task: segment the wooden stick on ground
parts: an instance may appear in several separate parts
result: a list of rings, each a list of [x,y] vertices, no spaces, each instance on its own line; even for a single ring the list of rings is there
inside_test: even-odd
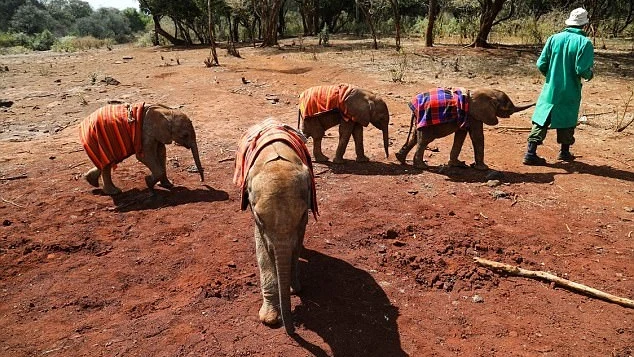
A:
[[[23,179],[28,177],[27,174],[22,174],[18,175],[9,177],[0,177],[0,181],[8,181],[12,180]]]
[[[583,293],[606,301],[618,304],[625,307],[634,308],[634,301],[629,299],[620,297],[589,287],[585,285],[568,280],[547,272],[541,271],[536,271],[524,269],[514,266],[498,262],[476,257],[473,259],[479,264],[486,267],[512,275],[547,280],[568,289]]]

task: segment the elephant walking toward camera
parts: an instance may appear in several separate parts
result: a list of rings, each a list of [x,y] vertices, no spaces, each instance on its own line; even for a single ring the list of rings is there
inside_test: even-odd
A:
[[[260,274],[263,302],[259,312],[259,320],[268,325],[278,324],[280,316],[288,335],[295,333],[291,315],[290,294],[299,292],[301,288],[299,280],[298,263],[308,219],[308,210],[312,209],[315,219],[318,213],[314,180],[311,159],[304,142],[305,138],[294,129],[269,119],[250,128],[242,137],[237,151],[234,181],[241,189],[242,194],[241,209],[245,210],[250,205],[255,222],[255,235],[256,253]]]
[[[465,161],[459,161],[459,155],[468,133],[473,146],[475,161],[471,166],[479,170],[487,170],[488,166],[484,162],[484,141],[483,124],[492,125],[498,125],[498,118],[509,118],[512,114],[529,108],[535,104],[516,107],[511,100],[504,92],[494,89],[477,89],[470,91],[460,88],[434,88],[429,91],[415,95],[409,104],[412,113],[412,127],[416,125],[416,130],[413,136],[411,127],[406,142],[400,150],[395,154],[397,159],[404,165],[408,153],[417,145],[413,160],[414,166],[421,168],[427,167],[423,159],[424,152],[428,144],[434,140],[455,133],[448,166],[466,167]]]
[[[174,185],[168,180],[166,170],[166,150],[165,145],[173,142],[191,150],[201,181],[204,181],[204,171],[200,162],[195,132],[191,120],[183,112],[158,104],[146,106],[143,102],[132,105],[125,104],[115,105],[107,105],[95,111],[80,124],[80,136],[84,149],[95,166],[84,174],[85,179],[94,187],[99,187],[99,178],[103,178],[103,192],[112,195],[122,192],[112,183],[111,172],[115,165],[135,153],[137,158],[150,169],[151,174],[145,177],[147,187],[152,189],[158,181],[162,187],[170,188]]]
[[[386,104],[380,97],[369,91],[347,84],[338,85],[318,86],[309,88],[300,94],[298,121],[298,126],[306,137],[312,137],[314,141],[313,154],[315,161],[322,162],[330,160],[323,154],[321,144],[326,130],[339,125],[339,140],[333,163],[343,163],[343,157],[351,135],[355,144],[356,162],[365,162],[370,161],[364,152],[363,135],[363,128],[371,124],[383,132],[383,141],[386,157],[390,156],[388,150],[389,142],[388,130],[389,122],[389,112]]]

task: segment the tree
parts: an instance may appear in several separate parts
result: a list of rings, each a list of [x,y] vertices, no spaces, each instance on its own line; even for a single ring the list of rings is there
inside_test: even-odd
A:
[[[485,48],[490,47],[487,40],[493,26],[499,23],[507,20],[513,16],[515,7],[514,4],[514,0],[511,0],[509,13],[501,19],[496,20],[497,16],[502,10],[506,1],[507,0],[479,0],[480,6],[481,7],[479,31],[474,42],[471,46],[476,47],[481,47]]]
[[[16,32],[22,32],[31,35],[40,33],[44,30],[55,26],[56,22],[46,10],[32,4],[28,3],[19,7],[14,13],[10,22],[10,28]]]
[[[79,35],[86,36],[92,36],[99,39],[113,38],[116,42],[125,42],[132,33],[128,19],[118,10],[114,8],[101,8],[89,16],[82,18],[77,21],[77,28]]]
[[[392,6],[395,23],[395,34],[396,50],[399,51],[401,47],[400,43],[401,23],[401,19],[399,7],[399,1],[397,0],[390,0],[390,3]]]
[[[261,19],[262,33],[262,46],[272,46],[277,45],[278,15],[284,0],[258,0],[256,7],[256,11]]]
[[[27,2],[23,0],[2,0],[0,3],[0,31],[7,31],[10,26],[10,22],[18,8],[26,4]]]
[[[372,5],[373,5],[371,0],[357,0],[357,4],[362,11],[363,12],[366,23],[370,29],[372,35],[373,41],[373,49],[378,49],[377,35],[375,28],[373,14],[375,9],[372,9]]]
[[[426,31],[426,38],[425,36],[426,41],[425,43],[426,47],[433,47],[433,34],[437,12],[437,0],[429,0],[428,21],[428,25]]]

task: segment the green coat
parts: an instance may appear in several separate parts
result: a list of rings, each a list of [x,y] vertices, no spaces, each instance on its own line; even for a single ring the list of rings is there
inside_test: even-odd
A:
[[[549,37],[536,63],[538,69],[547,78],[537,102],[536,108],[532,117],[534,123],[544,126],[550,113],[551,116],[550,128],[571,128],[576,127],[581,99],[582,78],[589,80],[593,77],[592,69],[594,58],[593,46],[583,30],[575,28],[567,28],[561,32]]]

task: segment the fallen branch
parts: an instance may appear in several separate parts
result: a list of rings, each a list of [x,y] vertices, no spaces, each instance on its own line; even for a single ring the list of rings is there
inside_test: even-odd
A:
[[[231,161],[235,160],[235,157],[229,157],[225,158],[217,161],[220,163],[227,162],[227,161]]]
[[[0,177],[0,181],[8,181],[12,180],[23,179],[28,177],[27,174],[21,174],[19,175],[7,177]]]
[[[625,307],[634,308],[634,301],[629,299],[620,297],[606,293],[579,283],[574,282],[543,271],[536,271],[524,269],[514,266],[481,258],[474,257],[474,260],[480,265],[512,275],[540,279],[555,283],[565,288],[586,294],[606,301],[615,303]]]

